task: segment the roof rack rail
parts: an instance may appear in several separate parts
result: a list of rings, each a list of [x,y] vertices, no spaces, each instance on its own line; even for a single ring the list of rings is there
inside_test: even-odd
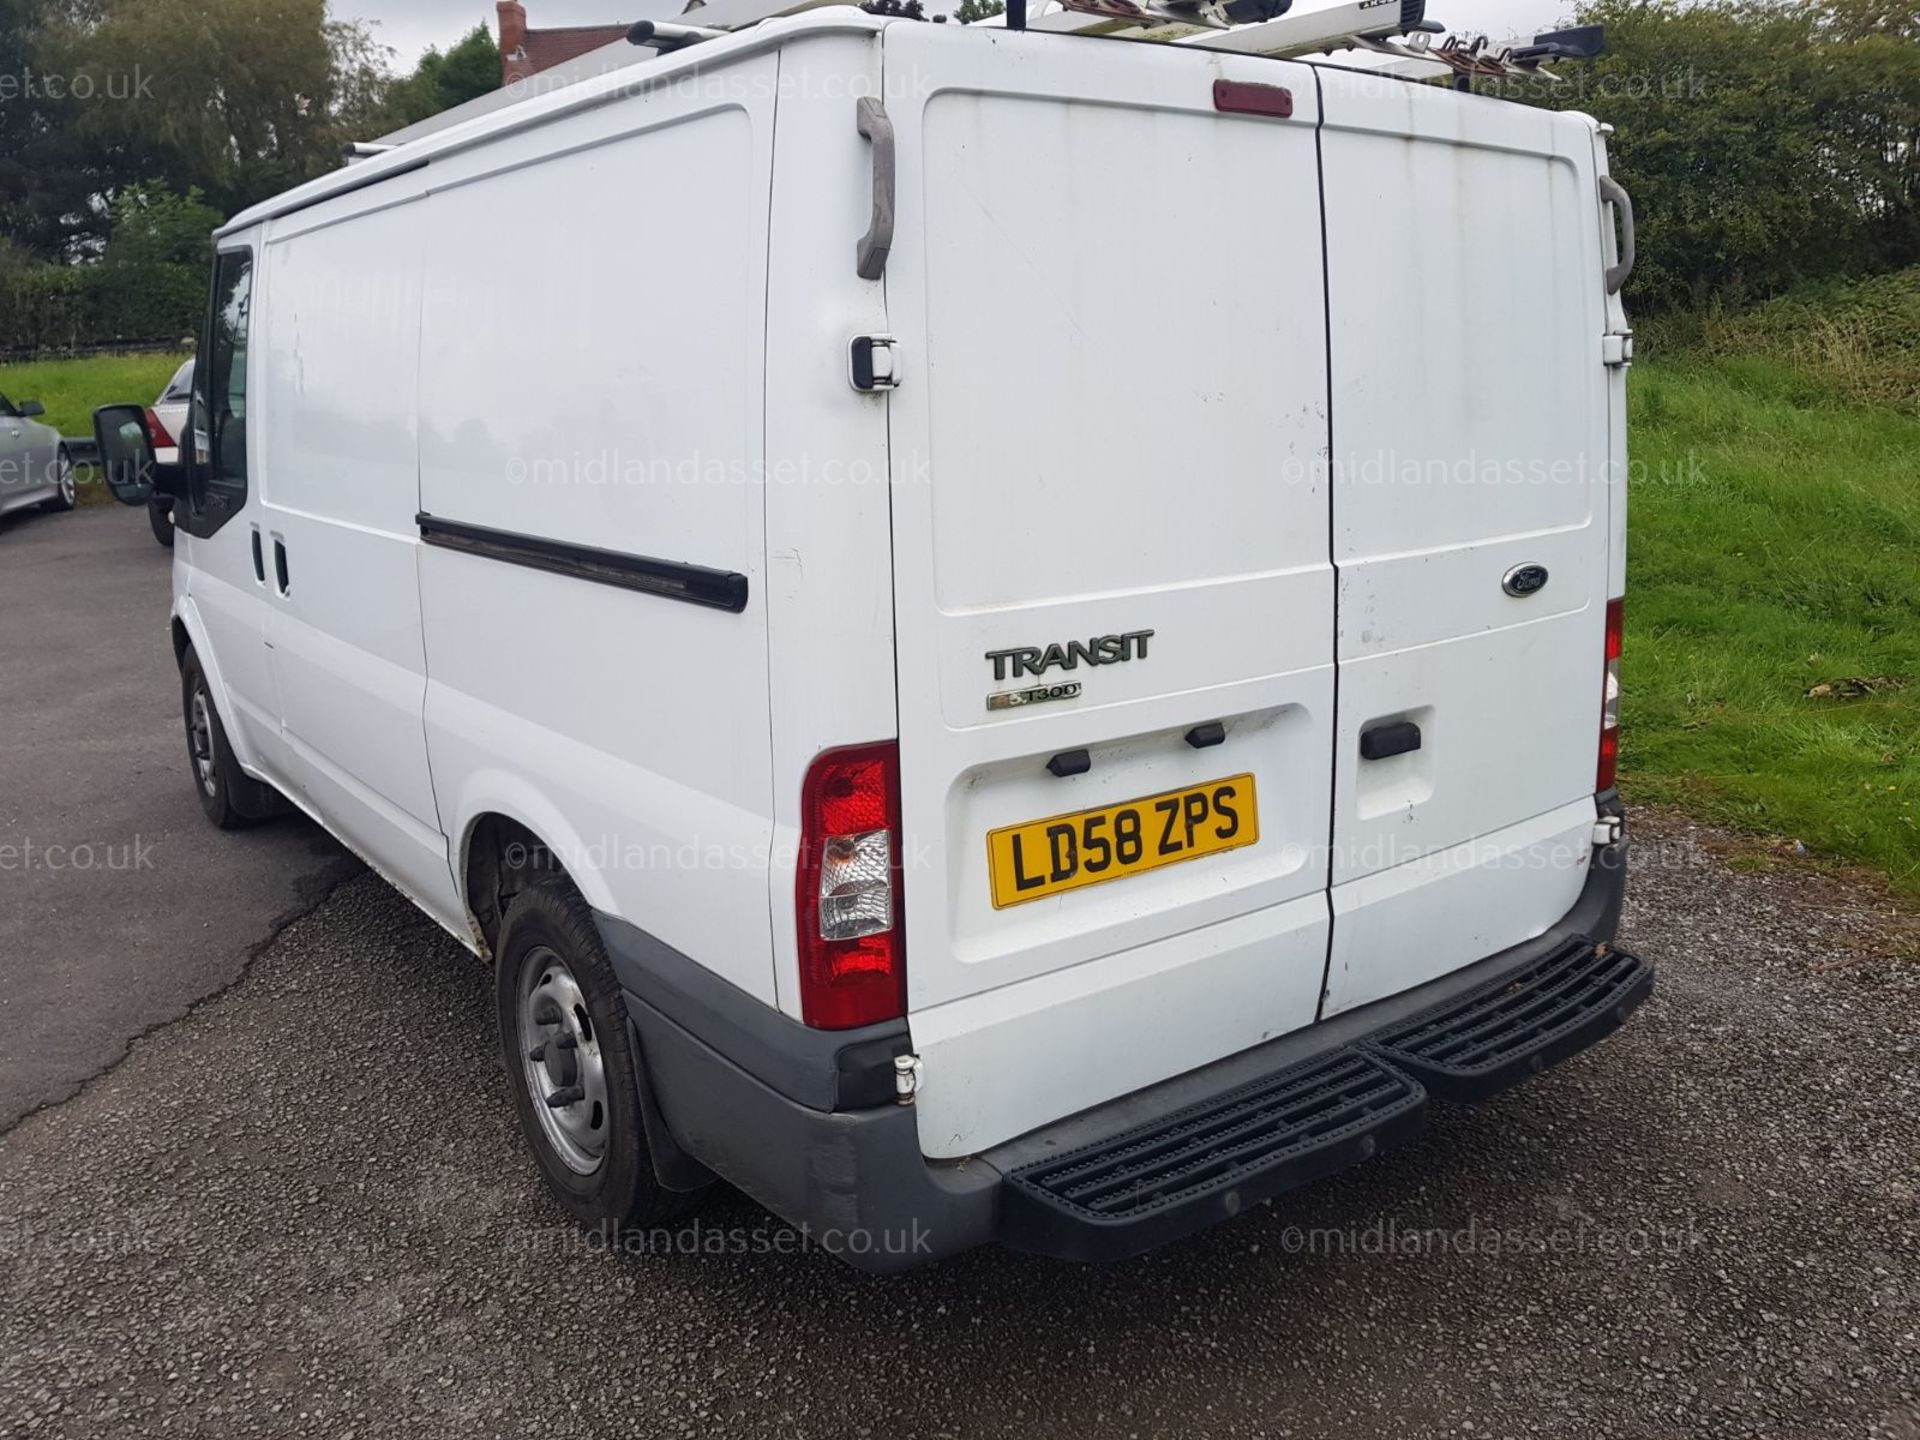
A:
[[[636,44],[652,44],[651,39],[637,39],[634,33],[651,26],[653,34],[663,34],[668,31],[683,31],[693,36],[686,43],[713,38],[720,34],[738,31],[770,19],[788,17],[836,4],[858,4],[858,0],[704,0],[693,0],[674,23],[641,21],[629,34],[629,42]]]
[[[1529,76],[1560,81],[1544,61],[1593,59],[1604,51],[1604,27],[1592,25],[1538,35],[1531,45],[1494,48],[1487,37],[1448,36],[1444,25],[1426,17],[1426,0],[1349,0],[1295,13],[1289,0],[1058,0],[1061,10],[1029,18],[1027,29],[1175,43],[1206,49],[1284,59],[1354,50],[1451,70],[1463,89],[1475,78],[1509,79]],[[1438,76],[1440,68],[1419,72]],[[1253,18],[1256,7],[1266,18]]]
[[[1028,0],[1008,0],[1004,17],[997,17],[1006,28],[1186,44],[1199,48],[1285,59],[1356,49],[1452,70],[1458,86],[1468,88],[1474,78],[1557,77],[1543,62],[1592,59],[1604,50],[1602,27],[1590,25],[1539,35],[1531,45],[1493,49],[1486,37],[1445,36],[1445,26],[1425,18],[1427,0],[1342,0],[1295,14],[1292,0],[1030,0],[1034,11],[1055,3],[1060,9],[1031,14]],[[678,21],[643,20],[630,27],[628,43],[651,48],[663,55],[765,22],[839,4],[855,4],[882,14],[892,11],[856,0],[692,0]]]
[[[629,44],[652,47],[661,53],[669,53],[690,44],[720,38],[730,32],[710,27],[692,26],[653,20],[641,20],[630,28],[626,37]]]
[[[1359,38],[1383,39],[1423,28],[1425,0],[1350,0],[1294,14],[1290,0],[1060,0],[1064,10],[1029,20],[1029,28],[1058,33],[1095,34],[1167,41],[1217,39],[1231,33],[1236,51],[1269,55],[1309,54],[1344,46]]]

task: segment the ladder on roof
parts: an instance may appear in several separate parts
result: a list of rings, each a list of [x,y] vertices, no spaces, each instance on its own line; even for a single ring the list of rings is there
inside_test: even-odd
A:
[[[1367,51],[1397,60],[1431,63],[1451,69],[1461,84],[1480,77],[1502,79],[1524,76],[1558,80],[1545,62],[1594,58],[1603,48],[1600,26],[1589,26],[1538,36],[1532,45],[1494,49],[1486,38],[1445,37],[1445,26],[1425,18],[1426,0],[1345,0],[1294,14],[1291,0],[1057,0],[1063,8],[1027,19],[1026,0],[1010,0],[1009,26],[1049,32],[1156,41],[1273,58],[1291,58],[1349,50]],[[631,29],[629,40],[665,52],[750,27],[756,23],[855,0],[694,0],[677,22],[641,21]]]
[[[1441,31],[1442,27],[1424,19],[1425,0],[1352,0],[1295,14],[1287,0],[1060,0],[1063,10],[1030,18],[1028,28],[1057,33],[1091,34],[1164,41],[1230,40],[1239,52],[1281,58],[1314,53],[1363,41],[1384,42],[1393,37]]]

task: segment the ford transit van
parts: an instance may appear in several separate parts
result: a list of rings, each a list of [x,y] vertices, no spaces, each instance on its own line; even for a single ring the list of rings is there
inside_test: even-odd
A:
[[[510,1090],[532,1157],[559,1201],[586,1225],[659,1224],[726,1181],[857,1265],[892,1270],[989,1241],[1073,1259],[1128,1257],[1368,1157],[1418,1131],[1430,1104],[1478,1102],[1610,1034],[1651,990],[1651,969],[1613,946],[1626,867],[1615,767],[1624,556],[1627,209],[1595,121],[1363,71],[1211,46],[928,23],[828,5],[729,32],[659,27],[653,57],[380,152],[240,215],[222,230],[180,468],[153,470],[146,428],[119,408],[99,415],[101,451],[123,499],[175,499],[173,615],[191,778],[213,823],[236,827],[291,805],[315,818],[491,967]]]

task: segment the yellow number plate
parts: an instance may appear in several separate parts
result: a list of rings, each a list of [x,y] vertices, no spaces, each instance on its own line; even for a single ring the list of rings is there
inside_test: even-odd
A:
[[[1254,844],[1259,838],[1254,776],[1243,774],[1119,804],[998,829],[987,835],[993,906],[998,909]]]

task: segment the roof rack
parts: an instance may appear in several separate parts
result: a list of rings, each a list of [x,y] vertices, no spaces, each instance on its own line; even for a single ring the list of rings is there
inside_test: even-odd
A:
[[[1291,0],[1057,0],[1060,10],[1029,16],[1028,0],[1009,0],[1002,22],[1007,28],[1185,44],[1201,48],[1285,59],[1354,50],[1451,69],[1460,88],[1469,88],[1474,78],[1507,79],[1532,76],[1558,81],[1546,61],[1594,59],[1604,48],[1601,27],[1592,25],[1538,36],[1531,45],[1494,48],[1487,37],[1446,36],[1444,25],[1426,18],[1426,0],[1346,0],[1294,14]],[[665,53],[774,19],[850,0],[695,0],[678,22],[640,21],[629,33],[629,41]]]
[[[1425,0],[1348,0],[1295,15],[1290,0],[1060,0],[1064,10],[1030,19],[1028,28],[1059,33],[1102,35],[1175,42],[1228,41],[1235,51],[1279,57],[1315,53],[1412,33],[1440,32],[1445,28],[1424,19]]]

